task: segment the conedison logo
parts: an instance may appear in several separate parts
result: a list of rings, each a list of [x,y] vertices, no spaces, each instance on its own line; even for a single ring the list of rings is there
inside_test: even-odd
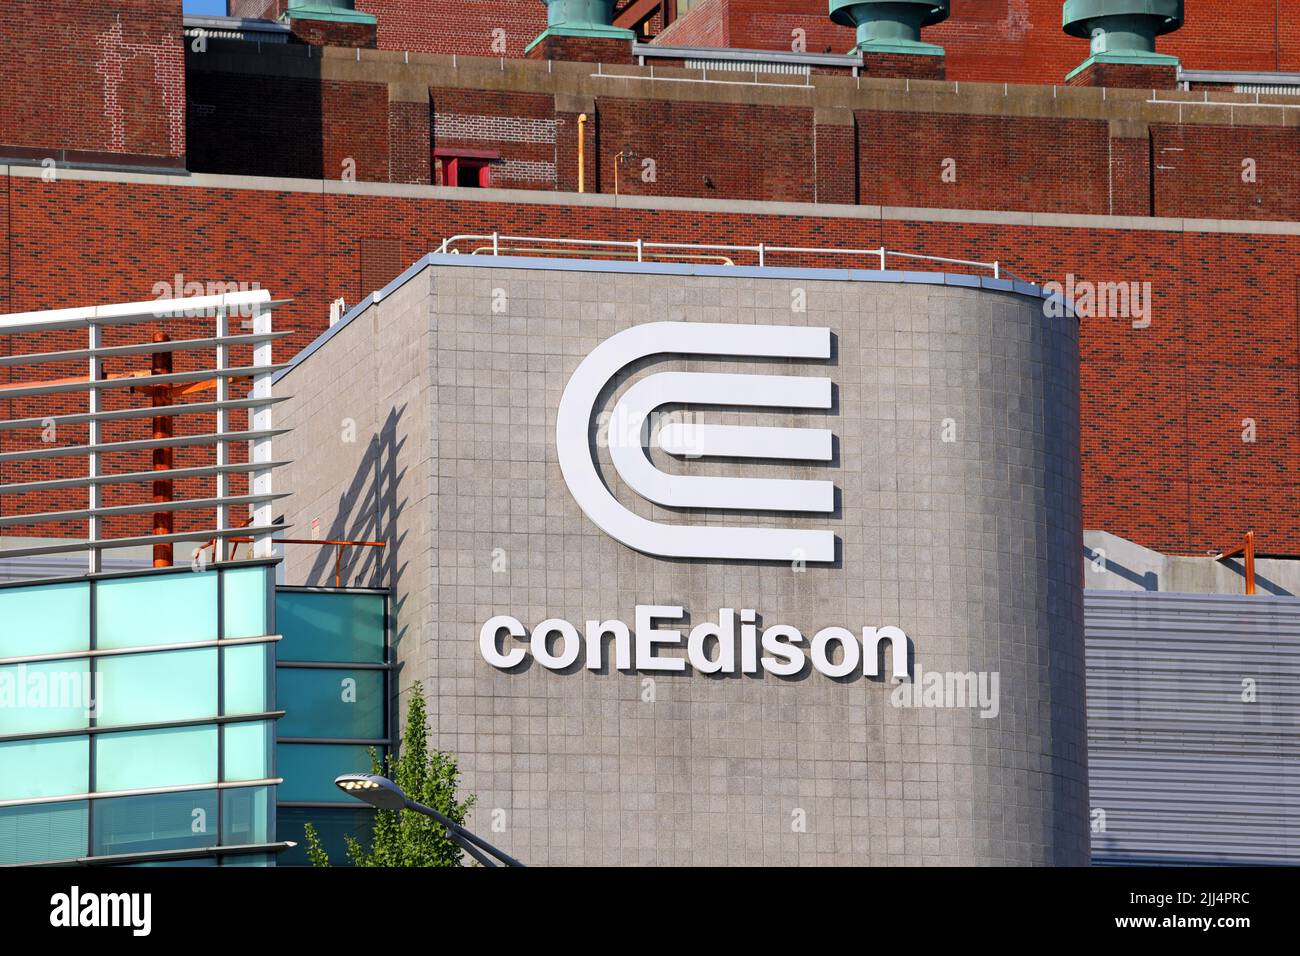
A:
[[[604,645],[612,643],[609,664],[621,671],[652,672],[684,672],[690,667],[705,674],[756,674],[761,669],[776,676],[798,676],[810,661],[814,670],[828,677],[879,676],[884,649],[888,648],[893,677],[902,681],[909,673],[908,637],[901,629],[891,626],[862,628],[861,636],[841,626],[820,628],[804,648],[805,636],[798,628],[780,623],[760,629],[755,609],[720,608],[715,620],[704,620],[684,635],[683,630],[655,626],[662,621],[681,621],[686,615],[682,606],[636,605],[634,629],[620,620],[587,620],[583,632],[567,620],[552,618],[541,622],[529,633],[521,621],[511,615],[497,615],[485,622],[480,631],[480,653],[489,664],[505,671],[523,665],[529,655],[548,670],[564,671],[576,665],[599,671],[605,666]],[[686,655],[660,652],[686,643]],[[523,643],[525,647],[506,647],[503,635]]]
[[[74,884],[68,893],[57,893],[51,897],[50,925],[54,927],[66,928],[89,927],[127,927],[132,929],[134,937],[148,936],[151,931],[151,893],[83,893]]]
[[[566,484],[582,511],[603,531],[632,548],[654,556],[726,559],[822,562],[835,561],[835,534],[823,530],[666,524],[641,517],[614,499],[595,466],[589,435],[597,398],[619,372],[639,359],[664,354],[829,360],[832,348],[829,328],[654,322],[623,330],[597,346],[577,367],[561,396],[556,429],[557,454]],[[832,406],[832,381],[820,377],[680,372],[662,372],[647,376],[627,389],[614,408],[614,419],[631,425],[610,431],[609,450],[614,468],[629,487],[645,499],[667,507],[749,511],[827,513],[834,510],[835,489],[831,481],[674,475],[656,468],[645,451],[651,436],[650,415],[668,403],[829,410]],[[731,457],[829,462],[832,457],[832,432],[820,429],[694,424],[688,429],[666,424],[657,435],[660,449],[684,457]]]

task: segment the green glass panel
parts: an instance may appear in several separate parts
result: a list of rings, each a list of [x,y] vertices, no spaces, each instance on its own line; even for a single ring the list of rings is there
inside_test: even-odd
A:
[[[0,800],[16,800],[84,793],[88,791],[89,757],[89,744],[86,736],[0,742]]]
[[[215,725],[105,734],[96,737],[96,790],[100,792],[198,784],[215,783],[217,774],[217,729]]]
[[[291,841],[298,845],[286,849],[279,854],[277,866],[307,866],[305,824],[311,822],[332,866],[349,865],[346,850],[346,837],[351,836],[365,847],[369,847],[373,839],[372,831],[375,813],[358,804],[358,808],[301,808],[281,807],[277,809],[277,839]]]
[[[280,661],[384,662],[384,595],[278,591],[276,598],[276,624],[283,637],[277,652]]]
[[[161,860],[127,864],[122,865],[129,867],[214,867],[218,865],[217,860],[209,856],[178,860]]]
[[[222,792],[222,826],[221,841],[223,845],[239,845],[269,843],[272,839],[272,787],[259,787],[227,789]]]
[[[273,568],[259,566],[223,571],[223,618],[224,636],[228,638],[262,636],[268,633],[267,618],[267,600],[268,574],[273,573]]]
[[[90,710],[97,696],[92,692],[88,659],[70,659],[0,667],[0,735],[4,735],[84,728],[88,726]]]
[[[217,577],[215,572],[188,571],[161,575],[107,579],[96,583],[96,640],[98,648],[105,649],[201,641],[217,638]]]
[[[255,721],[243,723],[232,723],[224,725],[224,781],[256,780],[271,777],[271,721]]]
[[[223,648],[224,660],[223,715],[239,715],[265,712],[269,709],[268,692],[268,674],[271,651],[269,644],[252,644]]]
[[[0,808],[0,864],[17,864],[80,858],[87,855],[88,823],[88,800],[56,804],[43,804]]]
[[[384,718],[386,706],[385,672],[372,670],[281,668],[277,670],[277,698],[279,706],[287,712],[276,729],[280,737],[350,738],[380,738],[384,736]]]
[[[216,717],[217,679],[217,648],[199,649],[99,657],[96,664],[98,685],[101,692],[98,720],[99,726],[112,726],[176,721]]]
[[[0,589],[0,658],[41,655],[89,649],[89,581],[74,582]]]
[[[356,801],[334,786],[334,778],[345,773],[370,771],[371,765],[368,747],[359,745],[280,744],[277,748],[277,775],[285,781],[279,785],[278,800],[284,802],[331,802],[345,806]],[[381,761],[384,753],[383,748],[377,748]]]
[[[264,853],[258,854],[241,853],[224,857],[220,865],[224,867],[267,867],[276,866],[274,855]]]
[[[206,847],[215,845],[218,820],[216,790],[131,796],[92,801],[94,856]]]

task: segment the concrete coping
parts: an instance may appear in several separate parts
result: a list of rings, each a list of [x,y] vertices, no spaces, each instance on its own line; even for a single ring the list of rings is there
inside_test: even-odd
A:
[[[941,272],[718,265],[682,263],[636,262],[521,256],[483,256],[448,253],[430,253],[420,258],[384,287],[369,294],[292,358],[287,367],[274,374],[271,382],[276,384],[327,343],[330,339],[373,305],[381,302],[427,268],[434,266],[451,266],[506,269],[539,269],[552,271],[710,276],[744,278],[788,279],[812,281],[843,281],[933,285],[980,289],[1052,301],[1062,297],[1034,284],[1018,280]],[[1065,315],[1074,316],[1067,302]]]

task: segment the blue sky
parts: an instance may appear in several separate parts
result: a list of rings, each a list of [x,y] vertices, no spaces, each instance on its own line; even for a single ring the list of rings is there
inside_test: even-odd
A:
[[[226,0],[184,0],[183,7],[185,13],[198,14],[207,14],[226,15]]]

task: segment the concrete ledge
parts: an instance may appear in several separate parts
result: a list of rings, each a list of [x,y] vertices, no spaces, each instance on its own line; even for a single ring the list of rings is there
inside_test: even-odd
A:
[[[809,217],[871,221],[932,222],[1132,231],[1221,233],[1226,234],[1300,236],[1300,222],[1273,220],[1226,220],[1036,213],[1032,212],[858,205],[640,196],[530,190],[464,188],[408,184],[239,176],[197,173],[134,172],[93,169],[59,169],[59,181],[106,182],[187,188],[387,197],[523,205],[703,212],[734,215]],[[38,166],[0,164],[0,175],[39,180],[43,170]]]
[[[381,289],[371,293],[355,305],[336,323],[324,331],[292,358],[288,366],[273,375],[273,385],[278,383],[372,306],[386,299],[428,267],[443,266],[501,269],[531,269],[555,271],[710,276],[741,278],[785,279],[803,281],[834,281],[899,283],[975,288],[1015,294],[1034,299],[1050,298],[1041,287],[1021,281],[939,272],[742,266],[520,256],[502,256],[429,253],[419,259]]]

